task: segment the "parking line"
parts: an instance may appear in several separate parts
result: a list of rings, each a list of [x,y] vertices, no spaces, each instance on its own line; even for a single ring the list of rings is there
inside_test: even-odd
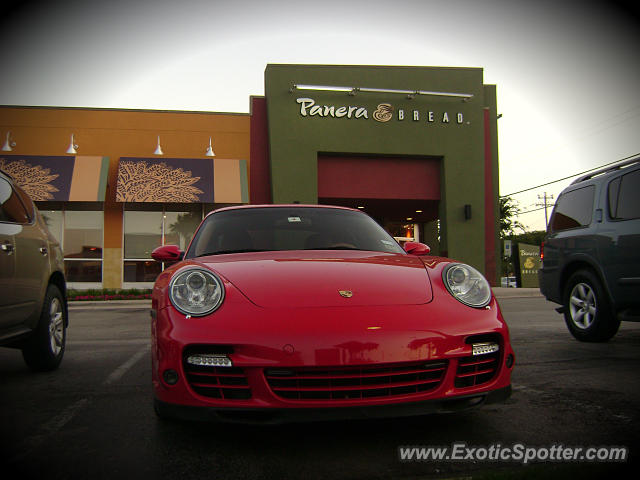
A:
[[[77,412],[79,410],[88,402],[88,398],[82,398],[67,408],[60,414],[45,424],[42,428],[46,433],[50,435],[55,433],[62,429],[66,424],[70,422]]]
[[[23,446],[17,449],[18,453],[16,457],[10,460],[19,461],[29,456],[36,448],[63,428],[67,424],[71,421],[78,411],[88,403],[89,398],[83,398],[75,402],[49,421],[42,425],[39,432],[26,438],[23,442]]]
[[[130,369],[143,357],[148,353],[150,349],[149,345],[137,352],[125,362],[113,371],[102,384],[109,385],[121,379],[126,373]]]
[[[63,411],[41,426],[37,433],[26,438],[21,442],[22,446],[18,449],[19,453],[14,457],[9,460],[14,461],[21,461],[28,457],[37,448],[43,443],[55,435],[69,423],[83,407],[89,403],[90,399],[85,397],[78,400],[63,410]],[[102,384],[105,385],[110,385],[119,380],[143,357],[150,351],[150,345],[147,343],[145,347],[138,351],[111,373]]]

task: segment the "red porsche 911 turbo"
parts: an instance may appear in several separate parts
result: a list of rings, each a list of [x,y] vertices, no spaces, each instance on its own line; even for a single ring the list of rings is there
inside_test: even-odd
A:
[[[511,394],[510,376],[514,360],[508,329],[487,281],[475,268],[446,258],[430,256],[425,244],[406,243],[404,249],[369,216],[360,211],[341,207],[294,205],[227,207],[211,212],[200,224],[186,253],[171,245],[154,250],[154,259],[174,264],[157,277],[152,298],[152,374],[155,410],[159,417],[264,422],[411,415],[453,411],[504,400]]]

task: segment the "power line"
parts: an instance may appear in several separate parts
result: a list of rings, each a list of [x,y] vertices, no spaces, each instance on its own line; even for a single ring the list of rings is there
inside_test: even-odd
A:
[[[500,198],[504,198],[529,191],[566,180],[597,170],[632,158],[640,155],[640,152],[629,156],[597,167],[566,177],[536,186],[532,187],[519,191],[505,195],[501,195]]]
[[[540,207],[542,208],[538,208],[522,212],[517,212],[516,216],[517,215],[521,215],[539,211],[544,209],[546,207]],[[549,204],[548,207],[552,207],[556,205],[554,204]]]

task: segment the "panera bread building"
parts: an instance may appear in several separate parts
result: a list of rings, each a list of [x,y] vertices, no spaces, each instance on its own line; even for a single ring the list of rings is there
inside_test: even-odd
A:
[[[4,106],[0,108],[3,148],[0,152],[0,167],[14,177],[32,196],[64,250],[68,282],[75,288],[148,288],[162,267],[150,259],[151,250],[164,243],[186,247],[200,219],[210,210],[225,205],[283,203],[335,204],[363,209],[402,242],[407,238],[427,243],[435,254],[446,255],[476,266],[495,284],[498,268],[498,167],[496,87],[483,84],[483,70],[478,68],[268,65],[265,72],[265,96],[250,98],[250,114]]]

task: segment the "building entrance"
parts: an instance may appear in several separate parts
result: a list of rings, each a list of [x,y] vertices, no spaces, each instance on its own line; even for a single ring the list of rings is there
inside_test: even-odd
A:
[[[386,157],[358,155],[351,156],[322,154],[318,156],[318,201],[322,204],[331,204],[360,209],[372,217],[402,244],[406,241],[420,241],[429,245],[435,254],[439,251],[438,235],[437,230],[440,201],[440,159],[429,157]]]

